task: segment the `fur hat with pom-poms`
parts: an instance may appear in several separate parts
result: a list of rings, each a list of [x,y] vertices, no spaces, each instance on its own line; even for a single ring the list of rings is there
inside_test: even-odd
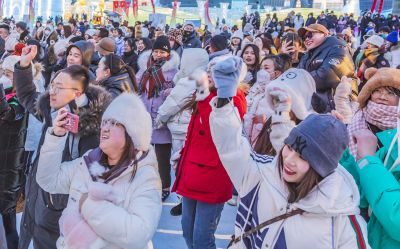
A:
[[[134,145],[135,149],[142,151],[147,151],[149,150],[152,133],[152,121],[150,115],[146,109],[142,101],[136,94],[130,93],[123,93],[113,100],[106,110],[103,115],[102,120],[113,119],[120,123],[124,126]]]

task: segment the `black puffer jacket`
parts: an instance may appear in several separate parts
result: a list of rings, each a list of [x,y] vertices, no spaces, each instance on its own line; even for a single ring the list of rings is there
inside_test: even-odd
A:
[[[139,69],[137,61],[138,63],[138,56],[134,50],[130,51],[132,52],[124,52],[123,56],[121,57],[124,62],[128,65],[133,68],[135,73],[136,73],[140,70]]]
[[[3,85],[0,83],[0,165],[0,213],[4,215],[15,212],[15,210],[21,188],[24,168],[23,157],[26,134],[28,116],[23,107],[19,103],[17,98],[12,94],[3,90]],[[7,101],[6,94],[8,94],[8,99]]]
[[[98,83],[103,87],[110,93],[111,93],[112,97],[115,98],[119,95],[124,92],[135,92],[133,83],[128,74],[125,70],[120,73],[116,75],[110,77]]]
[[[26,195],[24,210],[21,222],[20,240],[19,249],[28,249],[31,239],[33,239],[36,249],[56,249],[56,242],[59,236],[59,227],[58,222],[63,210],[67,206],[68,195],[54,194],[50,194],[41,189],[36,180],[37,166],[41,148],[48,128],[52,126],[52,114],[55,114],[50,106],[49,96],[48,91],[41,95],[37,93],[32,77],[32,67],[22,68],[17,64],[15,68],[14,77],[14,81],[16,85],[18,98],[24,107],[39,120],[43,122],[43,126],[41,138],[39,144],[38,151],[27,178],[25,197]],[[86,92],[88,102],[85,106],[78,108],[73,100],[68,106],[73,113],[79,115],[79,133],[76,135],[69,134],[63,153],[63,161],[70,161],[81,156],[89,150],[95,148],[99,145],[99,138],[101,117],[106,108],[111,101],[111,95],[102,88],[90,85]],[[78,155],[73,155],[76,150]]]
[[[353,62],[351,56],[346,48],[346,44],[334,37],[328,37],[320,46],[304,54],[299,63],[298,68],[305,69],[311,74],[315,81],[316,85],[317,94],[314,95],[313,100],[313,106],[316,111],[320,113],[327,113],[335,108],[333,98],[334,92],[342,77],[342,76],[355,77],[355,71]]]
[[[183,47],[184,49],[189,48],[201,48],[202,46],[202,44],[199,38],[198,39],[195,32],[194,32],[189,36],[191,37],[184,37],[183,40]]]

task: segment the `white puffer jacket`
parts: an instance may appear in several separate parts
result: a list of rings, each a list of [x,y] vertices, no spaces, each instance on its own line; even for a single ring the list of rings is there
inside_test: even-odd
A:
[[[191,118],[192,110],[183,108],[191,101],[193,95],[196,90],[196,81],[189,78],[190,77],[185,77],[176,82],[175,87],[171,91],[169,95],[159,109],[157,118],[163,123],[167,125],[172,135],[172,139],[185,140],[189,123]]]
[[[256,140],[256,139],[260,132],[264,124],[262,123],[254,123],[253,118],[258,115],[266,115],[267,119],[272,115],[273,111],[267,103],[265,96],[265,92],[266,86],[269,82],[269,76],[266,72],[260,71],[257,75],[257,82],[251,87],[247,96],[246,95],[247,107],[247,112],[244,116],[243,126],[247,136],[249,137],[249,141],[253,144]]]
[[[306,197],[295,203],[289,205],[287,201],[288,192],[278,173],[277,159],[267,156],[263,156],[252,153],[250,145],[246,138],[241,135],[241,124],[237,111],[230,103],[220,108],[215,108],[215,98],[212,103],[213,109],[210,118],[211,133],[220,158],[225,168],[240,196],[240,203],[238,209],[235,226],[235,236],[240,236],[246,231],[266,221],[295,209],[305,210],[305,214],[293,216],[287,219],[276,222],[262,229],[256,233],[231,247],[243,249],[248,248],[285,248],[308,249],[312,248],[335,249],[358,249],[358,242],[363,243],[369,249],[367,238],[366,224],[359,214],[359,202],[360,198],[356,183],[350,174],[339,165],[336,171],[321,181]]]
[[[81,214],[93,231],[106,242],[104,249],[146,249],[151,244],[151,240],[156,230],[160,218],[162,206],[161,199],[161,185],[160,178],[158,173],[156,157],[153,149],[151,148],[148,155],[138,163],[137,173],[131,182],[132,167],[130,167],[119,176],[109,183],[123,199],[118,206],[108,201],[97,201],[87,198],[82,207]],[[88,185],[92,180],[87,166],[83,157],[67,162],[61,162],[63,150],[65,145],[67,136],[61,137],[57,137],[52,135],[47,131],[45,142],[42,146],[36,178],[39,185],[47,192],[52,193],[69,194],[69,198],[67,206],[64,212],[74,209],[79,209],[79,201],[82,194],[88,192]],[[59,237],[58,245],[63,245],[63,237]]]

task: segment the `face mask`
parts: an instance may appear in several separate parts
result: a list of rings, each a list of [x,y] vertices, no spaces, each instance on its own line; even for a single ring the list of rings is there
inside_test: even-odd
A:
[[[7,77],[4,74],[0,79],[0,84],[2,84],[4,89],[7,89],[12,88],[13,85],[11,80]]]
[[[384,34],[379,35],[384,39],[388,38],[387,37],[387,36],[388,35]]]
[[[183,34],[185,37],[188,37],[192,35],[194,33],[191,31],[184,31]]]
[[[278,25],[277,30],[280,31],[281,29],[280,25],[279,27]]]
[[[313,16],[310,15],[307,17],[311,18]]]

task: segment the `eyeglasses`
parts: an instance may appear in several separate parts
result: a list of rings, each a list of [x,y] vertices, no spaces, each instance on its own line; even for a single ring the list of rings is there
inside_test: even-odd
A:
[[[113,119],[105,119],[107,120],[102,120],[101,124],[101,128],[105,128],[108,129],[113,128],[119,125],[123,125],[121,123]]]
[[[303,40],[310,39],[313,37],[314,33],[310,31],[308,32],[303,36]]]
[[[374,94],[382,96],[380,97],[386,96],[390,98],[396,97],[397,96],[396,93],[395,93],[391,91],[385,90],[387,89],[381,89],[379,88],[375,90],[371,93]]]
[[[73,88],[68,88],[56,86],[54,84],[50,84],[49,87],[49,92],[51,93],[58,94],[60,90],[72,90],[79,91],[79,89]]]

